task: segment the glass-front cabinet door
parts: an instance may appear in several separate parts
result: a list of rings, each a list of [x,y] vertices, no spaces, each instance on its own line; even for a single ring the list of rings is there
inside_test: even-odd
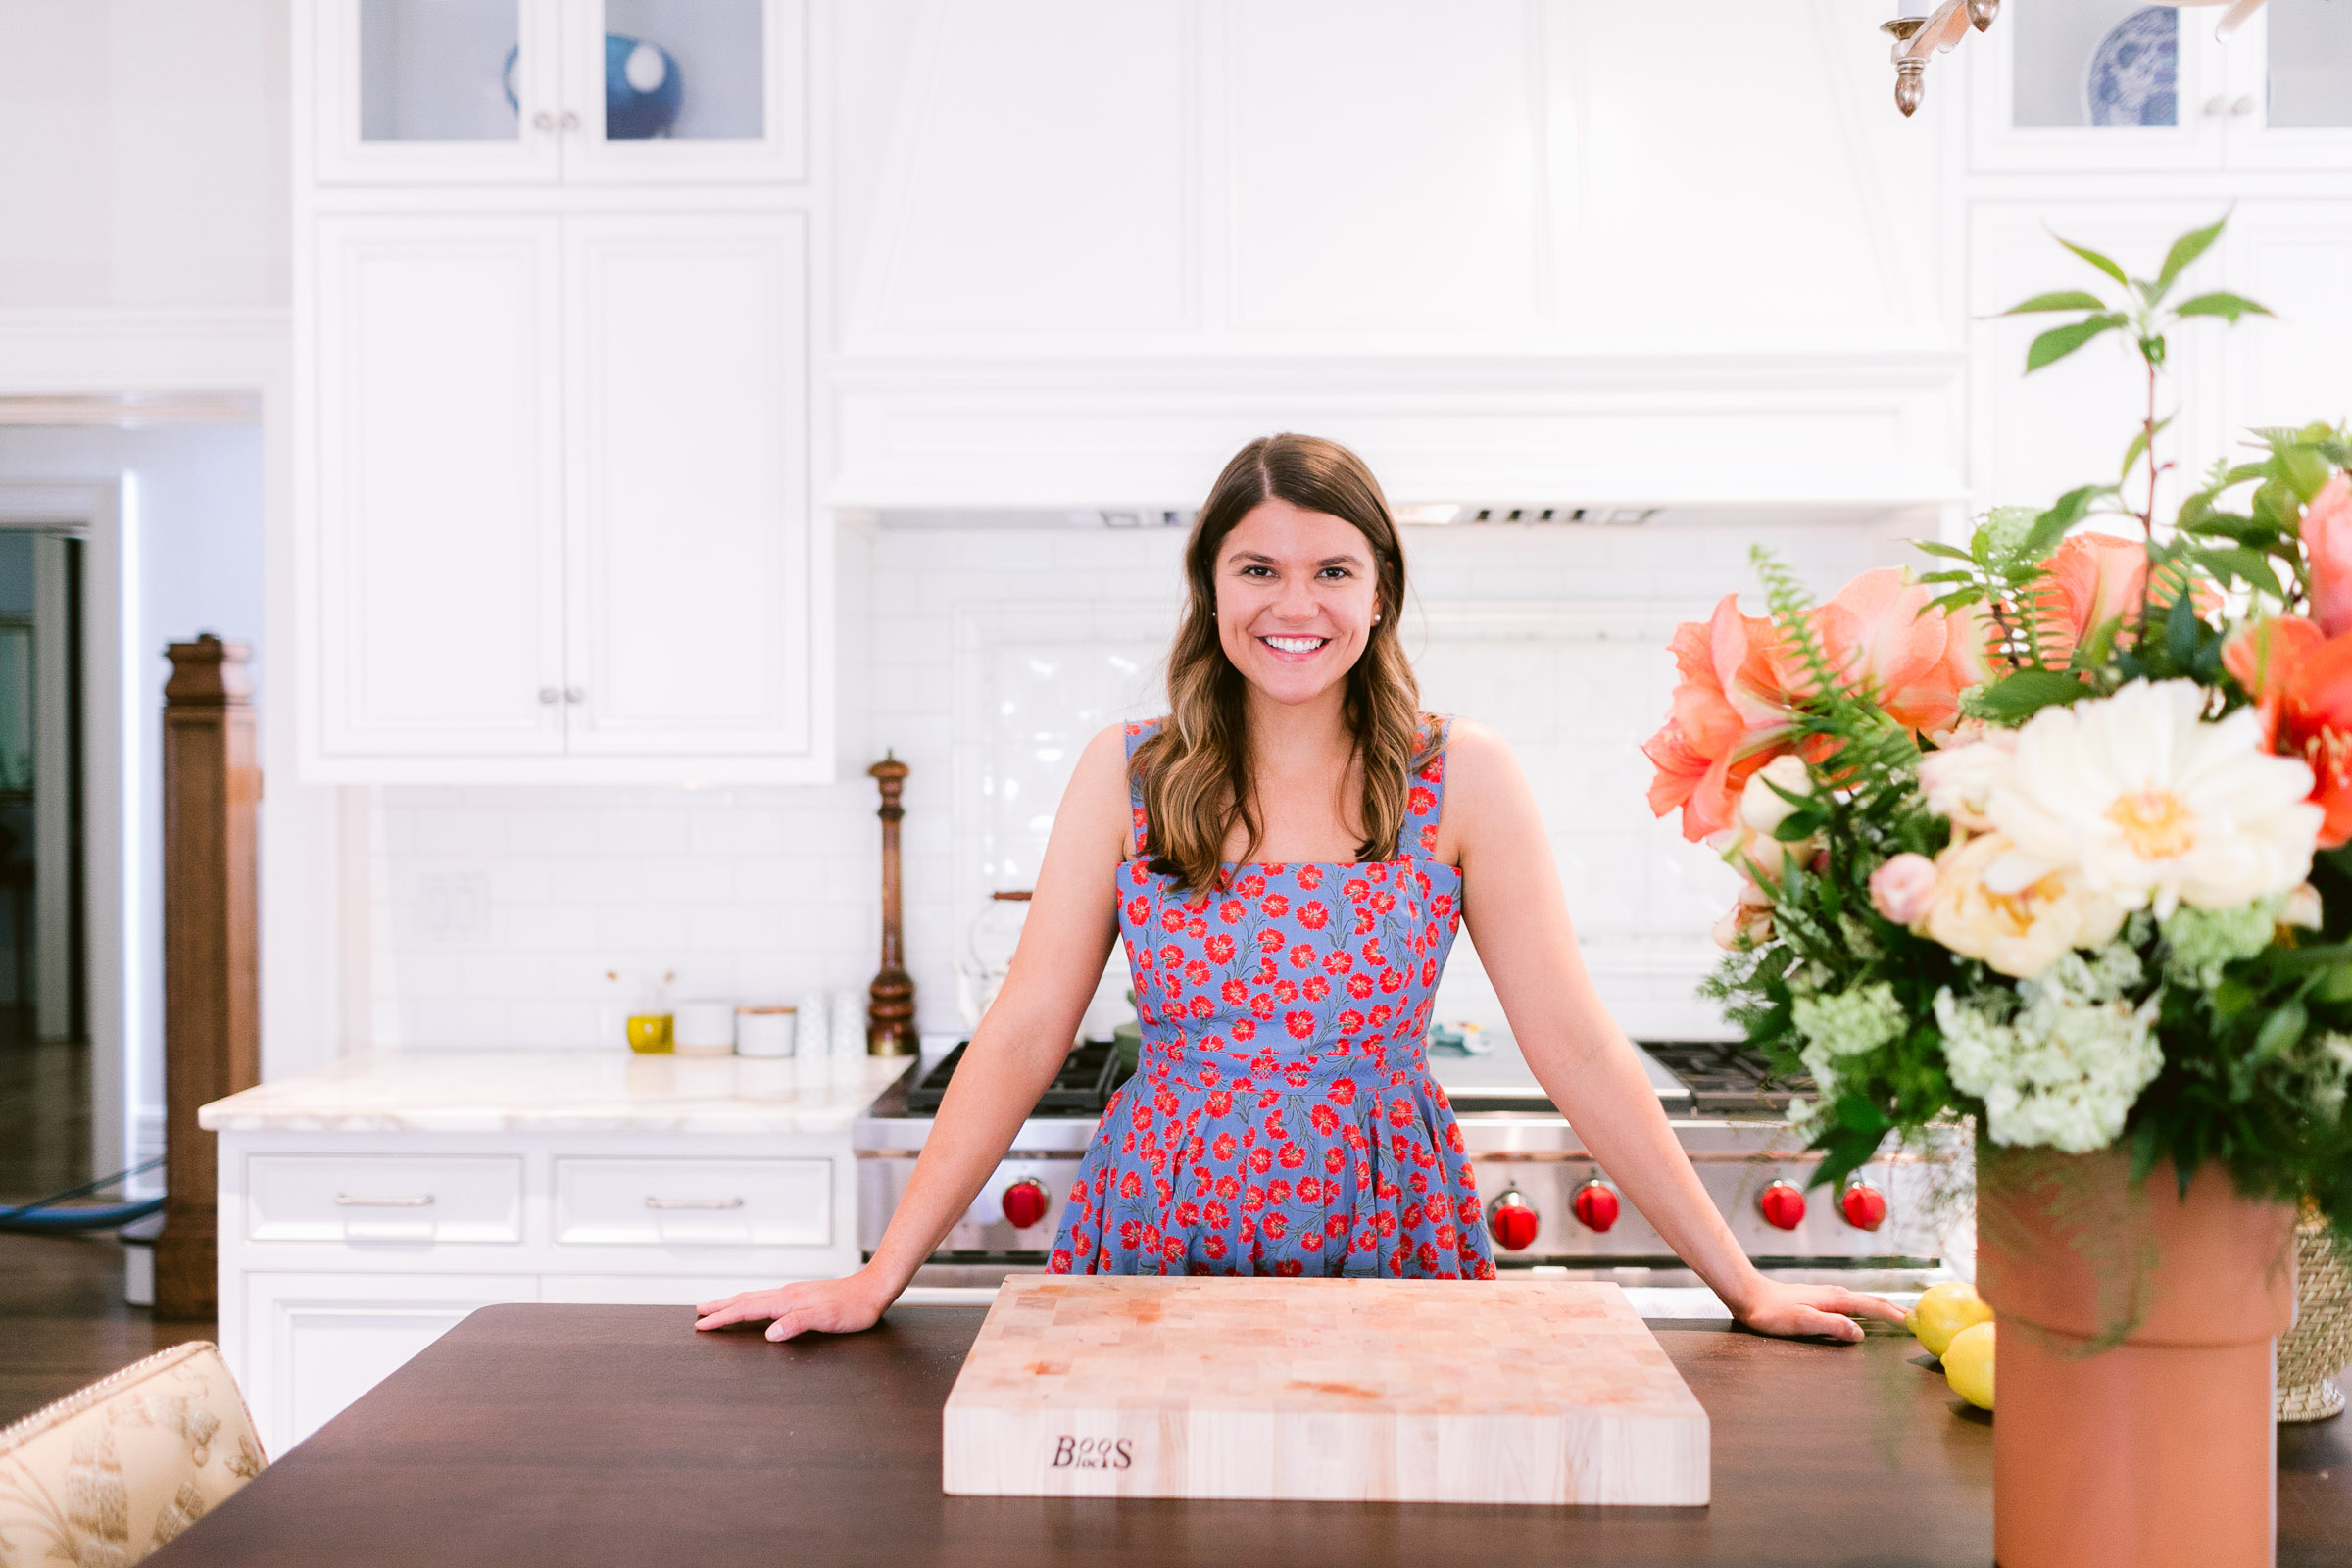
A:
[[[1987,34],[1962,41],[1961,50],[1982,50],[1970,62],[1977,88],[1973,110],[1973,161],[1980,170],[2029,171],[2073,168],[2172,169],[2219,166],[2222,121],[2204,111],[2209,100],[2223,91],[2222,60],[2203,35],[2216,13],[2124,0],[2042,0],[2004,7]],[[1930,92],[1937,67],[1930,65]]]
[[[318,178],[329,183],[644,183],[676,180],[798,180],[807,174],[806,0],[320,0],[313,12]]]
[[[2228,163],[2234,168],[2352,168],[2352,4],[2344,0],[2270,0],[2226,46],[2230,73],[2226,101],[2213,106],[2228,123]]]
[[[1963,42],[1975,74],[1973,164],[1983,171],[2166,170],[2352,167],[2352,0],[2270,0],[2226,37],[2219,30],[2232,7],[2210,0],[2175,5],[2127,0],[2043,0],[2004,7],[1988,35]]]
[[[676,178],[800,179],[806,175],[805,6],[798,0],[566,0],[564,84],[580,124],[565,146],[567,179],[641,182]]]

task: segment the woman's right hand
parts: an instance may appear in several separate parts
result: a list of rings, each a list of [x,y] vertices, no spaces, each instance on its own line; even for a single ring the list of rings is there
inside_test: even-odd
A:
[[[796,1283],[771,1290],[746,1292],[698,1305],[697,1331],[720,1329],[738,1323],[768,1320],[765,1338],[775,1343],[805,1332],[855,1333],[874,1326],[898,1293],[873,1276],[870,1266],[845,1278]]]

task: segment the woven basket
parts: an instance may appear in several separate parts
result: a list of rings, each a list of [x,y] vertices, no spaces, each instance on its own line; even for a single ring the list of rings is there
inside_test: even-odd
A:
[[[2306,1199],[2297,1229],[2298,1294],[2296,1324],[2278,1344],[2276,1412],[2278,1422],[2315,1422],[2343,1412],[2347,1396],[2333,1380],[2352,1359],[2352,1275],[2316,1204]]]

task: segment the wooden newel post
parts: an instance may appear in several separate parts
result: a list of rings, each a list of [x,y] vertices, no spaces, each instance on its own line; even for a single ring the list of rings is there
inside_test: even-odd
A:
[[[882,823],[882,922],[881,966],[869,987],[869,1054],[888,1056],[916,1054],[919,1049],[915,1025],[915,986],[904,963],[900,823],[905,813],[900,801],[908,766],[888,753],[885,760],[873,765],[868,772],[877,782],[882,802],[877,813]]]
[[[167,1204],[155,1250],[155,1312],[161,1318],[208,1318],[216,1314],[216,1137],[197,1126],[199,1106],[259,1083],[257,809],[263,784],[256,755],[247,645],[206,635],[166,649],[174,668],[164,692],[164,1024]]]

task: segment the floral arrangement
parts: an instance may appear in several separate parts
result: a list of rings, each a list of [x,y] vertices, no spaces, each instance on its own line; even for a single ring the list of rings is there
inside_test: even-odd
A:
[[[2180,274],[2222,233],[2220,222],[2178,239],[2153,279],[2069,244],[2122,292],[2115,303],[2082,290],[2036,296],[2010,313],[2082,313],[2032,344],[2029,373],[2113,331],[2127,337],[2146,369],[2149,401],[2114,483],[2082,486],[2044,510],[1995,509],[1965,546],[1923,543],[1932,570],[1865,572],[1822,605],[1760,554],[1771,613],[1749,617],[1727,596],[1707,622],[1682,625],[1671,646],[1681,674],[1668,723],[1643,748],[1657,769],[1649,801],[1744,873],[1743,890],[1715,932],[1728,954],[1708,992],[1783,1071],[1809,1073],[1819,1092],[1797,1114],[1834,1184],[1897,1137],[1967,1117],[1992,1145],[2079,1152],[2127,1147],[2135,1183],[2169,1155],[2182,1184],[2217,1160],[2249,1198],[2313,1198],[2346,1235],[2352,1224],[2352,434],[2327,425],[2255,431],[2249,461],[2218,465],[2166,521],[2156,514],[2166,472],[2157,401],[2168,333],[2186,321],[2269,313],[2230,293],[2170,301]]]

